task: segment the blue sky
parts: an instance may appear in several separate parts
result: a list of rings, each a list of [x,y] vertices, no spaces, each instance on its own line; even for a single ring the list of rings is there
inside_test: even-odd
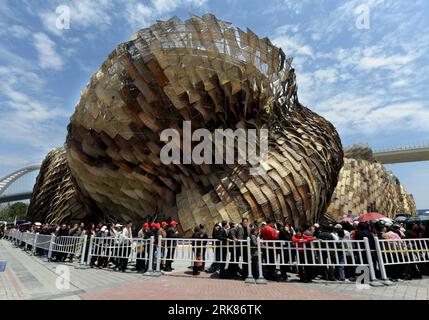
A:
[[[129,0],[118,1],[100,0],[42,0],[0,0],[0,177],[24,165],[40,162],[49,150],[64,143],[68,120],[88,80],[118,43],[127,41],[134,32],[160,19],[167,19],[174,15],[186,20],[190,13],[201,15],[208,12],[241,28],[248,27],[260,36],[268,36],[275,43],[283,48],[286,54],[293,57],[298,80],[300,101],[333,122],[340,134],[345,146],[357,143],[367,143],[374,148],[429,142],[429,1],[352,0],[348,1],[323,0],[313,1],[272,0],[260,1],[238,0]],[[429,162],[388,165],[414,197],[419,208],[429,208]],[[56,28],[57,8],[65,4],[70,10],[70,29],[63,30]],[[362,29],[362,17],[366,18]]]

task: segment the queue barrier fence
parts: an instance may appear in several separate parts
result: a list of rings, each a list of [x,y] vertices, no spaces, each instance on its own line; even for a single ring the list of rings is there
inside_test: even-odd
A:
[[[313,267],[317,266],[334,267],[346,267],[350,266],[357,267],[368,267],[370,272],[371,280],[376,281],[375,271],[370,250],[368,239],[362,240],[316,240],[305,243],[294,243],[289,241],[271,240],[259,240],[262,254],[262,258],[261,266],[306,266]]]
[[[138,238],[120,239],[109,237],[99,237],[91,236],[88,250],[88,257],[86,263],[89,266],[92,258],[97,257],[111,259],[127,259],[132,262],[136,262],[138,260],[149,261],[153,261],[153,255],[154,237],[147,239]],[[152,267],[148,272],[153,273]]]
[[[315,267],[369,267],[371,281],[376,281],[375,266],[380,271],[382,280],[387,280],[386,266],[419,263],[429,263],[429,239],[404,239],[396,240],[375,238],[375,249],[371,249],[367,237],[363,240],[316,240],[301,244],[278,240],[262,240],[258,238],[253,243],[251,239],[222,241],[215,239],[203,239],[150,237],[149,239],[135,238],[120,240],[116,238],[91,236],[88,243],[86,236],[80,237],[45,235],[31,233],[8,229],[5,233],[5,238],[18,245],[24,244],[24,249],[31,247],[33,251],[38,248],[48,251],[49,259],[54,251],[81,256],[81,264],[90,264],[92,257],[100,257],[118,259],[127,259],[131,262],[141,260],[153,263],[147,263],[148,267],[146,275],[161,275],[161,263],[181,261],[192,263],[198,262],[223,264],[227,266],[235,264],[248,269],[248,277],[245,281],[253,282],[251,261],[253,257],[257,258],[259,276],[256,283],[264,283],[263,271],[264,267],[271,266],[279,267],[283,266],[296,267],[304,266]],[[87,249],[89,254],[84,255]]]
[[[378,239],[376,236],[375,240],[376,248],[381,274],[383,280],[387,280],[386,266],[409,264],[429,263],[429,238],[407,239]]]
[[[211,262],[227,266],[236,264],[244,268],[248,268],[248,277],[246,281],[253,281],[250,259],[252,246],[249,238],[242,240],[228,240],[223,242],[217,239],[167,238],[160,237],[158,239],[156,253],[156,274],[161,274],[161,263],[165,263],[168,261],[185,261],[191,264],[198,263],[203,264]]]
[[[6,239],[18,246],[23,246],[24,251],[31,250],[31,254],[35,254],[38,249],[51,260],[51,258],[53,253],[58,253],[71,254],[75,256],[83,256],[85,253],[86,236],[81,237],[71,236],[60,236],[40,234],[39,233],[21,232],[17,230],[10,229],[5,233]]]

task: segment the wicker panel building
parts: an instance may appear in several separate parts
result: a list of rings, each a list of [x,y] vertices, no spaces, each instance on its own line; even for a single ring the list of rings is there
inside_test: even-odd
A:
[[[221,220],[237,221],[243,217],[258,220],[274,219],[287,221],[295,225],[319,221],[329,204],[343,161],[343,153],[340,138],[331,123],[299,103],[292,60],[266,38],[260,38],[249,29],[244,31],[209,14],[202,17],[193,16],[184,22],[175,17],[167,21],[161,21],[136,33],[129,42],[121,44],[111,53],[101,67],[91,78],[70,120],[65,148],[66,157],[60,160],[69,169],[63,173],[72,177],[71,182],[77,199],[97,217],[103,216],[122,221],[130,219],[138,223],[157,214],[170,216],[180,220],[183,231],[188,232],[198,223],[212,224]],[[164,129],[175,129],[183,135],[183,121],[191,121],[193,129],[206,128],[213,134],[216,129],[269,129],[269,158],[261,164],[267,173],[262,175],[250,175],[249,170],[254,164],[249,162],[238,164],[163,164],[160,159],[160,152],[165,143],[159,138]],[[45,184],[36,184],[30,215],[58,221],[81,217],[82,212],[65,213],[69,199],[62,197],[62,188],[58,188],[54,199],[62,199],[61,206],[40,211],[40,203],[36,199],[43,198],[48,189]],[[48,175],[51,166],[45,165],[40,176]]]

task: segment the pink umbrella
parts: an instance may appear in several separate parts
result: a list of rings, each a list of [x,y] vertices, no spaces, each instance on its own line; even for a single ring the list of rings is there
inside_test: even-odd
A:
[[[381,214],[373,212],[369,213],[361,214],[358,220],[360,222],[365,222],[373,220],[376,220],[381,218],[385,218],[385,216]]]
[[[348,222],[353,223],[353,218],[351,217],[346,217],[341,220],[343,222]]]

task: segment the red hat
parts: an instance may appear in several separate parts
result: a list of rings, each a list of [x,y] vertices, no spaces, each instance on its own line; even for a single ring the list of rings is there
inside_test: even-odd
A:
[[[152,222],[150,226],[152,229],[155,228],[156,228],[156,223]]]
[[[160,223],[156,223],[156,228],[159,229],[160,227]]]
[[[167,226],[165,225],[169,225],[164,221],[162,221],[161,224],[162,227]]]
[[[173,226],[177,225],[178,223],[177,222],[173,220],[173,221],[170,222],[170,225]]]
[[[148,223],[144,223],[143,227],[144,229],[148,229],[149,228],[149,224]]]

